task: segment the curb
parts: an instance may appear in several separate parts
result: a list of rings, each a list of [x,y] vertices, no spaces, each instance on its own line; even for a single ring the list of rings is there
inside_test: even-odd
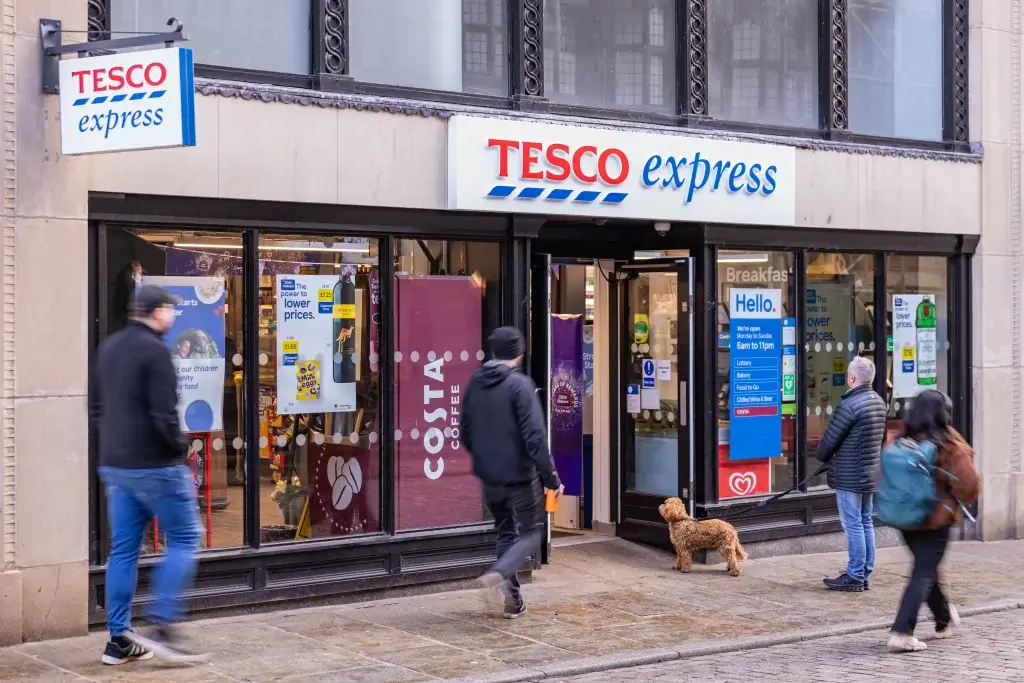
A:
[[[662,663],[704,656],[760,649],[890,628],[893,620],[887,619],[846,625],[832,626],[812,630],[772,636],[758,636],[723,640],[713,643],[683,644],[655,649],[624,652],[606,656],[582,658],[567,662],[553,663],[455,679],[446,679],[451,683],[533,683],[551,679]],[[959,611],[961,617],[972,617],[1024,608],[1024,600],[1006,600],[974,606],[961,607]],[[919,619],[919,624],[931,621],[931,616]]]

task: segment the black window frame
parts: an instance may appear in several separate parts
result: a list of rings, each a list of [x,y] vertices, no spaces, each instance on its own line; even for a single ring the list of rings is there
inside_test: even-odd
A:
[[[519,110],[700,129],[765,134],[843,143],[892,146],[939,152],[970,153],[968,97],[968,21],[970,0],[942,0],[943,26],[943,72],[942,141],[914,140],[856,133],[849,130],[847,0],[818,0],[818,70],[819,126],[813,130],[718,120],[708,115],[707,7],[712,0],[675,0],[675,113],[664,113],[558,104],[544,97],[544,0],[505,0],[508,20],[506,26],[509,92],[506,97],[359,82],[349,75],[349,0],[310,0],[312,45],[309,74],[290,74],[197,64],[197,77],[317,90],[330,93],[344,93]],[[110,38],[110,0],[88,0],[87,23],[89,41]]]
[[[707,286],[707,301],[698,330],[705,348],[712,350],[717,342],[718,267],[717,258],[719,250],[758,251],[788,251],[794,254],[797,292],[798,338],[803,339],[805,331],[806,264],[811,253],[849,253],[868,254],[874,257],[874,305],[876,310],[886,311],[886,257],[904,255],[942,257],[947,263],[947,320],[949,340],[958,339],[949,356],[949,393],[954,405],[954,425],[970,443],[972,436],[972,404],[971,264],[979,236],[929,236],[929,245],[923,246],[919,235],[912,233],[871,233],[871,248],[865,249],[865,236],[859,232],[785,228],[767,231],[757,226],[706,226],[706,245],[702,258],[708,265],[707,276],[714,286]],[[795,493],[764,509],[763,513],[736,520],[737,528],[750,529],[758,541],[778,537],[778,530],[762,528],[769,519],[779,522],[784,519],[794,524],[823,524],[838,527],[834,503],[827,500],[829,491],[807,490],[806,484]],[[728,516],[731,509],[742,509],[765,497],[719,501],[717,473],[718,444],[716,424],[706,419],[694,448],[695,470],[694,487],[698,503],[698,516],[711,518]],[[805,400],[802,390],[798,392],[795,456],[796,484],[815,471],[820,463],[807,450]],[[887,368],[886,318],[876,316],[874,328],[875,347],[873,360],[877,368]],[[695,378],[696,386],[713,387],[718,370],[717,354],[705,352],[698,365],[701,377]],[[805,364],[803,352],[797,352],[797,387],[805,386]],[[878,371],[875,380],[875,390],[885,396],[887,372]]]

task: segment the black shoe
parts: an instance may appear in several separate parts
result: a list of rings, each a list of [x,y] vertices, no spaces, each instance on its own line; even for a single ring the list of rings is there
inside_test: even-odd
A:
[[[144,634],[131,633],[127,636],[137,644],[149,649],[158,655],[174,663],[187,663],[202,662],[209,659],[209,654],[196,652],[186,646],[179,634],[172,626],[158,626]]]
[[[833,579],[824,579],[823,582],[828,589],[837,591],[850,592],[863,592],[865,589],[865,583],[851,578],[845,572],[837,578]]]
[[[147,660],[153,657],[153,652],[134,642],[124,635],[113,637],[108,642],[101,658],[102,663],[108,665],[118,665],[139,660]]]
[[[520,601],[518,605],[510,604],[505,605],[503,613],[503,617],[507,619],[516,619],[527,613],[527,608],[524,602]]]
[[[870,589],[870,580],[866,580],[862,583],[864,583],[864,591],[869,591]],[[839,578],[848,577],[848,574],[844,571],[840,576]],[[827,582],[829,580],[826,580],[826,584]]]

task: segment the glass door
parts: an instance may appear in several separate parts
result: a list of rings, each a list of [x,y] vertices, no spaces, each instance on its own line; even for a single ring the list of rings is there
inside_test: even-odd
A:
[[[667,497],[680,497],[693,514],[691,490],[692,472],[692,324],[692,277],[689,258],[634,263],[622,268],[629,273],[623,288],[623,331],[620,336],[622,365],[620,455],[620,521],[658,522],[657,506]],[[625,524],[622,528],[629,529],[636,525]]]

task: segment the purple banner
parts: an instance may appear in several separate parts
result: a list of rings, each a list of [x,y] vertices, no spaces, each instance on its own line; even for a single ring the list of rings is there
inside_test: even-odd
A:
[[[550,434],[552,455],[567,496],[582,496],[583,464],[583,411],[584,379],[583,336],[583,315],[551,315],[551,381]]]

